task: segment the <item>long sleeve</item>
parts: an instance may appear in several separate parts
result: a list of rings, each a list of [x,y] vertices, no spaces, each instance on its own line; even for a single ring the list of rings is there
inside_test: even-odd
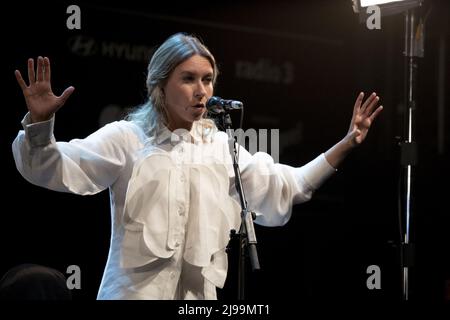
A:
[[[30,115],[26,114],[22,122],[24,130],[20,130],[12,145],[12,149],[17,169],[25,179],[34,184],[56,191],[67,192],[85,195],[97,193],[107,188],[116,180],[125,164],[126,158],[124,151],[124,136],[126,135],[117,123],[108,124],[84,139],[75,139],[68,142],[56,142],[53,133],[54,117],[47,121],[36,123],[30,123]]]
[[[323,154],[301,167],[297,168],[282,164],[274,163],[273,158],[266,153],[258,152],[252,155],[242,147],[240,147],[240,165],[242,181],[249,209],[256,212],[257,216],[255,222],[261,225],[268,226],[273,226],[284,225],[290,218],[293,204],[296,204],[310,200],[314,191],[320,187],[324,181],[336,171],[327,161]],[[232,193],[236,199],[239,199],[236,191],[234,187],[234,181],[232,181]]]

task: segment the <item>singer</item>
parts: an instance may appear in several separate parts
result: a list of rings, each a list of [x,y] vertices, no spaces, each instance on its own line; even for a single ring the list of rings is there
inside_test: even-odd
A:
[[[52,92],[50,62],[48,57],[38,57],[36,67],[33,59],[28,59],[28,82],[24,80],[19,70],[15,71],[17,81],[23,92],[28,111],[12,147],[17,168],[24,178],[32,183],[56,191],[90,196],[109,188],[111,198],[112,230],[109,254],[97,299],[217,299],[216,288],[223,287],[227,274],[227,255],[225,251],[231,229],[239,230],[240,210],[237,195],[232,182],[234,174],[226,134],[217,129],[214,122],[206,117],[206,103],[212,95],[218,72],[215,59],[206,46],[193,36],[179,33],[171,36],[156,50],[148,65],[147,85],[148,99],[128,114],[125,119],[104,126],[84,139],[75,139],[69,142],[57,141],[53,134],[56,111],[65,104],[75,89],[69,86],[59,97]],[[316,189],[335,172],[348,153],[364,141],[372,124],[383,107],[378,105],[380,99],[374,92],[365,99],[362,92],[356,99],[348,132],[333,147],[310,162],[298,168],[275,163],[268,154],[260,152],[253,155],[240,146],[239,163],[249,208],[257,213],[256,223],[267,226],[279,226],[288,222],[293,204],[308,201]],[[194,159],[193,154],[202,154]]]

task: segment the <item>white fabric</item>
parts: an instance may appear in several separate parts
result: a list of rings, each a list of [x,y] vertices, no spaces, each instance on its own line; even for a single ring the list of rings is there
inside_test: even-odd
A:
[[[216,131],[210,139],[200,139],[196,123],[190,134],[175,135],[165,128],[160,131],[150,148],[143,150],[146,138],[142,130],[131,122],[121,121],[108,124],[84,139],[75,139],[69,142],[56,142],[53,134],[54,118],[48,121],[31,124],[28,113],[22,122],[23,128],[13,142],[13,152],[18,170],[30,182],[48,189],[85,195],[94,194],[110,188],[112,222],[111,245],[105,270],[97,299],[216,299],[216,287],[223,287],[227,272],[227,257],[225,250],[231,229],[239,230],[240,218],[239,199],[234,187],[234,176],[226,133]],[[293,204],[309,200],[313,192],[336,170],[328,164],[323,154],[304,166],[297,168],[275,163],[268,154],[259,152],[253,156],[240,146],[240,167],[249,209],[257,213],[256,223],[268,226],[283,225],[289,220]]]

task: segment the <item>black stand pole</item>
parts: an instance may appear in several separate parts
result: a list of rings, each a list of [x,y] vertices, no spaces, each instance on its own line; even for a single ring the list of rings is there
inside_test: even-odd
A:
[[[410,9],[405,14],[405,53],[406,58],[405,69],[405,100],[404,135],[403,142],[400,142],[403,189],[399,195],[402,205],[402,209],[404,221],[404,227],[402,236],[401,251],[402,285],[403,300],[408,300],[410,296],[410,269],[414,263],[414,249],[412,241],[413,221],[413,194],[414,189],[413,184],[414,172],[413,167],[417,162],[417,146],[414,140],[415,113],[417,106],[417,95],[418,57],[423,57],[423,24],[419,20],[416,9]]]
[[[238,235],[235,230],[232,230],[230,235],[231,239],[238,238],[239,252],[238,279],[238,300],[243,300],[245,297],[245,265],[246,253],[249,256],[251,265],[253,271],[260,269],[256,246],[257,242],[254,228],[253,219],[255,218],[254,213],[248,210],[247,203],[244,192],[238,162],[237,142],[231,134],[232,123],[230,115],[227,113],[223,113],[220,115],[228,136],[230,149],[230,153],[233,159],[233,167],[235,175],[235,186],[240,198],[241,208],[241,217],[242,221]]]

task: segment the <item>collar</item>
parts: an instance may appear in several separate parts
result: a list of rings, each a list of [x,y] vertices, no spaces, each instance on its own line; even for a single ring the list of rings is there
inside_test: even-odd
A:
[[[172,145],[176,145],[181,141],[190,141],[193,143],[198,144],[202,142],[202,136],[203,126],[195,120],[192,127],[190,132],[184,129],[178,129],[174,131],[170,131],[164,124],[159,124],[156,135],[156,143],[159,145],[165,143],[168,139]]]

